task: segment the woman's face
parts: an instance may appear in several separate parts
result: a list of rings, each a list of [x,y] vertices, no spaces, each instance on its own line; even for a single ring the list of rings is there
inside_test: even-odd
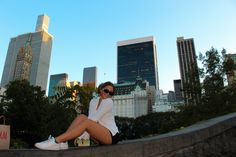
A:
[[[101,90],[100,95],[102,99],[108,98],[112,96],[113,96],[114,92],[113,94],[113,87],[109,85],[107,86],[106,86],[102,89]]]

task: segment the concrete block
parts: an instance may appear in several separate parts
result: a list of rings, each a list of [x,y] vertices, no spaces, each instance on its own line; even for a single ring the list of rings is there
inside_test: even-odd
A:
[[[144,150],[144,157],[150,156],[154,156],[168,152],[172,150],[173,139],[171,138],[164,138],[162,139],[156,140],[152,140],[144,142],[143,148]]]
[[[8,150],[0,151],[0,157],[61,157],[61,151],[50,151],[44,150],[32,149],[28,150],[24,149],[25,150]]]
[[[205,129],[198,130],[197,132],[193,132],[192,134],[193,138],[193,143],[197,143],[204,140],[209,138],[210,137],[210,133],[208,129],[205,128]]]
[[[120,144],[116,145],[102,146],[92,148],[91,155],[91,157],[142,157],[143,155],[143,150],[142,143],[140,142],[136,143],[134,143]]]
[[[91,157],[91,147],[78,147],[74,148],[71,148],[67,150],[64,150],[62,153],[62,157]]]

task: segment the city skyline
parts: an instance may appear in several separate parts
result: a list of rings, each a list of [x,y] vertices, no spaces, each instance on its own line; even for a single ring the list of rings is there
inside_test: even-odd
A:
[[[220,51],[224,47],[228,53],[236,53],[236,38],[235,34],[236,22],[236,2],[232,0],[220,1],[204,0],[194,1],[173,1],[169,0],[163,2],[151,0],[145,1],[106,1],[102,0],[98,2],[89,1],[83,2],[72,1],[69,3],[63,0],[59,2],[40,1],[40,3],[30,2],[24,0],[17,2],[13,1],[1,1],[0,12],[0,17],[3,21],[0,27],[0,77],[2,74],[5,60],[10,39],[18,35],[34,31],[35,19],[37,16],[46,13],[50,18],[50,26],[49,31],[54,37],[50,67],[48,76],[61,73],[68,73],[68,77],[70,81],[78,81],[82,82],[83,72],[83,68],[87,67],[96,66],[98,71],[98,84],[108,80],[117,83],[116,77],[117,69],[116,65],[117,55],[116,42],[119,41],[149,36],[154,36],[156,39],[158,67],[160,88],[167,92],[174,89],[173,80],[180,78],[176,42],[176,38],[180,36],[187,38],[194,38],[197,55],[205,52],[213,46]]]

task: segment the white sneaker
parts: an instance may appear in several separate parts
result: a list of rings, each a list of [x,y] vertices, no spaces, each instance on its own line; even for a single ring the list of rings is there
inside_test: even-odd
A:
[[[57,143],[55,142],[55,138],[50,135],[48,139],[48,140],[43,141],[38,143],[35,143],[35,147],[36,147],[43,150],[61,150],[68,149],[68,143],[66,142]]]

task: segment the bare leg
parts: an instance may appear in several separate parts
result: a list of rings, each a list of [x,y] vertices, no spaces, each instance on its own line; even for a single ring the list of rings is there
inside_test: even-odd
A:
[[[82,115],[79,115],[76,117],[68,128],[67,131],[69,131],[73,129],[75,127],[81,123],[85,120],[89,118],[85,115],[81,114]]]
[[[98,123],[95,122],[89,119],[85,119],[87,120],[81,121],[83,122],[73,127],[69,127],[72,129],[69,129],[64,133],[56,137],[56,141],[58,142],[62,142],[70,140],[75,138],[79,136],[85,131],[87,131],[90,135],[93,138],[99,141],[100,143],[105,144],[111,144],[112,142],[111,136],[109,130]]]

